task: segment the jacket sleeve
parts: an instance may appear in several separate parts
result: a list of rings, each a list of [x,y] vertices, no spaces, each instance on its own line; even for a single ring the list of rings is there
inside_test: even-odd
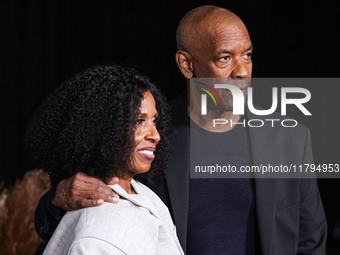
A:
[[[58,225],[63,216],[65,215],[66,211],[65,211],[61,209],[55,211],[51,209],[51,202],[55,194],[56,190],[56,186],[52,188],[48,191],[48,192],[44,194],[40,200],[35,212],[35,224],[36,230],[38,234],[43,240],[47,242],[51,237],[52,236],[54,231]]]
[[[301,179],[301,184],[300,188],[301,194],[300,221],[299,241],[297,254],[303,254],[322,255],[326,254],[326,249],[327,227],[326,219],[317,183],[316,175],[314,178],[305,178]],[[313,163],[312,148],[311,143],[311,139],[309,130],[307,129],[305,149],[304,156],[304,163]]]

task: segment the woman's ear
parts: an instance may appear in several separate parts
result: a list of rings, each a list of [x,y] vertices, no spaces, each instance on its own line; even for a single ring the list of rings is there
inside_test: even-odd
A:
[[[188,79],[192,78],[193,74],[193,67],[192,58],[190,54],[188,52],[184,51],[177,51],[175,56],[176,60],[177,63],[182,73],[186,79]]]

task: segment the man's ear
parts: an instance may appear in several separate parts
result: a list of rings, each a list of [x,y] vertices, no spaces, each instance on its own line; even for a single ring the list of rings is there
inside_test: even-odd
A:
[[[177,51],[175,56],[176,60],[177,63],[182,73],[186,79],[188,79],[192,78],[193,74],[193,67],[192,58],[190,54],[188,52],[184,51]]]

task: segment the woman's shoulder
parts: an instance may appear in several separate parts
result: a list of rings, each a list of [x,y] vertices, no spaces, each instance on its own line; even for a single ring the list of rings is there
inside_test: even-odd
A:
[[[127,226],[132,228],[135,224],[138,225],[144,225],[144,222],[149,222],[149,224],[152,224],[153,217],[150,215],[149,211],[141,206],[137,206],[126,198],[121,197],[118,203],[110,203],[106,202],[102,205],[98,207],[87,208],[84,213],[85,215],[87,224],[97,229],[97,224],[101,224],[105,223],[105,228],[110,228],[111,225],[115,226],[122,225]]]
[[[156,194],[146,186],[138,182],[134,181],[132,185],[137,190],[137,195],[132,195],[120,198],[119,202],[115,204],[106,202],[100,206],[87,208],[68,212],[63,218],[58,227],[55,233],[55,241],[64,240],[65,244],[63,250],[80,240],[85,240],[89,242],[94,239],[102,241],[118,248],[128,254],[152,254],[157,250],[158,240],[159,231],[166,225],[172,229],[173,225],[170,215],[167,208]],[[51,248],[55,248],[52,244]]]
[[[154,237],[158,235],[159,222],[144,208],[134,205],[128,200],[121,198],[117,204],[109,203],[105,203],[100,206],[82,209],[76,211],[68,212],[65,216],[67,221],[78,223],[73,227],[78,236],[74,240],[87,239],[96,239],[104,241],[124,251],[131,251],[129,252],[134,251],[134,246],[139,247],[142,249],[151,249],[142,244],[148,243],[157,246],[157,241]],[[147,250],[142,254],[148,254]]]

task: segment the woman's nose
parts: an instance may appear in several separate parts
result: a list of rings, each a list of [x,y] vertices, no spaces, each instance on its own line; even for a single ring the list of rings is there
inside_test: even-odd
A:
[[[160,136],[158,131],[155,125],[150,125],[147,136],[146,137],[148,140],[152,140],[152,142],[157,143],[160,141]]]

